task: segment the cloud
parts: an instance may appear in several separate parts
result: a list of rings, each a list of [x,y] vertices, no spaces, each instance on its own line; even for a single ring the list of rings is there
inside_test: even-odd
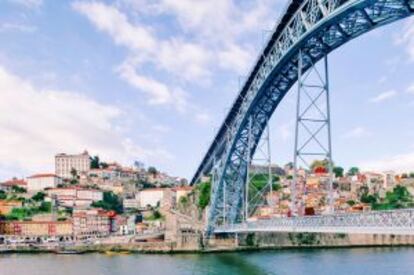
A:
[[[379,160],[366,161],[359,164],[359,168],[360,167],[365,170],[371,170],[382,171],[393,170],[397,172],[405,172],[414,171],[414,152],[410,152],[408,153],[400,154],[393,156],[383,158]]]
[[[382,102],[391,98],[395,97],[397,94],[398,93],[394,90],[389,90],[391,91],[388,91],[381,93],[378,95],[370,99],[370,101],[375,103]]]
[[[366,128],[358,126],[350,130],[343,135],[343,137],[349,139],[358,138],[367,137],[371,135],[371,132],[366,129]]]
[[[409,57],[411,62],[414,62],[414,18],[409,18],[411,19],[408,19],[403,28],[399,33],[400,33],[395,41],[397,45],[404,45],[406,52],[407,53]]]
[[[80,152],[87,148],[92,154],[99,154],[103,159],[116,160],[125,163],[129,163],[136,159],[147,161],[157,159],[168,159],[173,157],[161,148],[148,149],[137,144],[124,134],[120,126],[126,119],[127,115],[117,107],[100,103],[92,99],[75,92],[39,89],[20,77],[9,72],[4,68],[0,66],[0,88],[2,96],[0,103],[1,114],[0,119],[0,170],[9,172],[0,176],[12,176],[17,171],[22,174],[46,171],[53,171],[53,156],[59,152]]]
[[[14,4],[22,5],[23,6],[27,8],[35,8],[39,7],[43,4],[43,0],[7,0],[10,2]]]
[[[406,92],[414,95],[414,83],[410,85],[406,90]]]
[[[30,25],[11,23],[2,23],[4,24],[0,24],[0,32],[16,31],[28,33],[32,33],[36,31],[38,29],[35,27]]]

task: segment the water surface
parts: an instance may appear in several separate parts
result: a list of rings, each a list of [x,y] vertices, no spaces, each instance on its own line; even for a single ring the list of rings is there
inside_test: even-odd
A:
[[[414,248],[357,248],[353,249],[288,250],[274,251],[202,254],[156,255],[141,254],[109,256],[102,254],[68,255],[40,254],[18,254],[0,255],[0,275],[57,275],[61,274],[74,275],[81,275],[144,274],[152,275],[165,274],[244,274],[248,275],[259,274],[320,274],[349,275],[362,274],[367,275],[372,274],[376,275],[389,274],[414,274]]]

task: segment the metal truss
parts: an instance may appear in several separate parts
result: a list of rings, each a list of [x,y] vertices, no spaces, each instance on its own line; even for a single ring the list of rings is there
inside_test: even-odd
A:
[[[326,233],[370,234],[414,235],[414,209],[402,209],[404,210],[382,211],[375,211],[364,213],[340,214],[316,216],[309,216],[286,218],[280,218],[235,224],[220,226],[215,229],[213,233],[231,233],[254,232],[303,232]]]
[[[293,164],[294,168],[294,172],[291,190],[291,205],[292,214],[296,216],[301,214],[302,208],[303,201],[297,200],[297,186],[301,187],[301,194],[302,198],[306,197],[306,177],[298,174],[298,167],[311,171],[311,162],[315,160],[325,160],[328,164],[328,200],[329,212],[333,212],[333,166],[332,157],[331,132],[328,69],[328,56],[323,57],[323,70],[320,70],[316,64],[312,64],[306,73],[302,73],[303,54],[299,50],[298,63],[298,88],[296,118],[295,137],[294,160]]]
[[[251,216],[255,214],[259,207],[266,206],[273,206],[272,201],[268,199],[268,195],[272,200],[273,188],[273,179],[271,163],[270,131],[269,123],[266,123],[266,128],[262,136],[257,145],[254,157],[250,161],[252,169],[249,169],[247,174],[246,185],[244,192],[245,197],[244,212],[244,220],[247,220]],[[256,186],[255,182],[263,181],[264,178],[267,183],[263,186]]]
[[[240,92],[220,129],[191,182],[193,184],[197,182],[201,176],[211,174],[214,162],[215,172],[207,220],[207,233],[212,232],[217,225],[237,223],[243,221],[243,190],[245,186],[250,162],[255,151],[259,140],[269,119],[287,92],[298,79],[298,70],[297,66],[300,50],[302,57],[302,69],[304,74],[314,64],[330,52],[351,40],[373,29],[406,17],[414,13],[414,0],[310,0],[304,1],[292,0],[278,24]]]

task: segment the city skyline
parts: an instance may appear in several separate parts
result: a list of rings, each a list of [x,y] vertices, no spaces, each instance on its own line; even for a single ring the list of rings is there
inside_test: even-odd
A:
[[[0,134],[3,146],[0,150],[0,177],[22,176],[39,171],[52,171],[52,156],[59,152],[77,153],[88,149],[92,155],[99,154],[102,159],[117,160],[128,165],[137,159],[175,175],[191,177],[236,95],[245,75],[254,63],[268,32],[274,25],[283,7],[283,1],[243,1],[237,5],[234,1],[214,1],[196,6],[190,1],[97,1],[68,1],[56,2],[36,0],[9,0],[0,4],[0,39],[4,42],[0,46],[0,86],[3,96],[1,103]],[[342,51],[330,55],[334,157],[334,162],[347,167],[352,165],[381,170],[393,169],[407,171],[414,167],[414,151],[412,123],[408,118],[414,114],[414,80],[410,76],[414,63],[414,30],[411,18],[377,30],[346,45]],[[273,162],[282,164],[292,160],[295,92],[294,87],[275,114],[271,126]],[[209,20],[214,15],[218,20]]]

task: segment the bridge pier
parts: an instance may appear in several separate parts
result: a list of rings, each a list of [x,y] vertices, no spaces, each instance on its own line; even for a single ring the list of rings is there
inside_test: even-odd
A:
[[[329,212],[333,212],[334,207],[333,192],[333,167],[332,154],[331,129],[329,87],[328,60],[326,53],[323,58],[323,68],[321,71],[313,62],[309,55],[300,50],[298,56],[297,66],[298,78],[298,87],[296,107],[295,133],[294,154],[294,172],[292,184],[291,201],[291,210],[293,215],[301,215],[303,211],[302,205],[298,205],[298,186],[303,197],[305,193],[306,176],[300,175],[299,170],[304,169],[312,170],[311,163],[315,160],[320,160],[327,163],[328,181],[328,198]],[[303,70],[306,63],[311,63],[311,67],[303,74]]]

